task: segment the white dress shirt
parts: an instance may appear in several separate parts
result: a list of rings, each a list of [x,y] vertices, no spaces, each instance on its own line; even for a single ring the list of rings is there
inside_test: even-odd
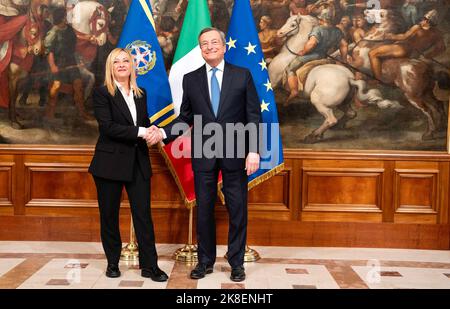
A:
[[[127,94],[125,89],[124,88],[120,83],[115,80],[114,81],[117,87],[121,93],[127,105],[129,110],[132,117],[133,123],[136,127],[137,123],[137,113],[136,106],[134,98],[134,90],[131,88],[128,94]],[[139,127],[138,136],[139,137],[144,137],[146,132],[146,128],[142,127]]]
[[[215,74],[219,84],[219,88],[221,89],[222,85],[225,62],[223,59],[216,67],[218,69]],[[208,86],[209,96],[211,99],[211,83],[212,69],[213,67],[207,63],[205,63],[206,67],[207,78]],[[160,132],[162,133],[164,139],[167,138],[166,131],[165,133],[164,129],[160,128]]]
[[[222,87],[222,83],[225,63],[223,59],[216,67],[218,69],[215,74],[219,84],[219,88],[221,89]],[[206,64],[206,69],[208,85],[209,96],[211,99],[211,85],[212,69],[214,68],[207,63]]]

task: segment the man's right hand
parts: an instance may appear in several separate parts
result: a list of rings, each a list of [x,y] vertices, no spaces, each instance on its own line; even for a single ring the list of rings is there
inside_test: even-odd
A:
[[[158,143],[162,141],[163,140],[163,136],[159,128],[154,125],[147,129],[145,137],[144,137],[148,144],[153,145]]]

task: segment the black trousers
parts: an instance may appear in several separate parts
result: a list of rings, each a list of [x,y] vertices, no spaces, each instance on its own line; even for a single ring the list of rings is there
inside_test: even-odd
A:
[[[157,254],[155,244],[155,239],[153,226],[150,209],[150,180],[144,179],[138,167],[138,162],[136,162],[134,168],[132,182],[115,181],[94,176],[98,197],[98,203],[100,212],[101,230],[101,238],[106,257],[109,264],[118,264],[120,257],[122,245],[119,227],[119,218],[120,200],[123,188],[125,186],[129,199],[136,236],[139,248],[139,262],[141,268],[149,268],[157,265]]]
[[[243,265],[246,244],[247,232],[247,195],[248,191],[246,170],[228,171],[222,169],[223,192],[225,197],[226,205],[229,217],[228,246],[228,261],[232,268]],[[214,264],[216,259],[216,235],[215,212],[214,205],[217,198],[217,187],[219,168],[205,172],[194,172],[194,177],[197,206],[197,225],[198,257],[199,263],[210,265]]]

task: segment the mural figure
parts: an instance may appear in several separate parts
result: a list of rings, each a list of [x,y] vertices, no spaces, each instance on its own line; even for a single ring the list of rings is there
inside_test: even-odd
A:
[[[254,18],[276,100],[284,146],[290,148],[339,149],[434,150],[444,151],[447,147],[448,105],[450,93],[450,2],[443,0],[250,0]],[[93,85],[103,84],[105,56],[116,46],[131,0],[0,0],[0,143],[92,144],[97,140],[95,122],[91,121],[92,107],[90,96]],[[188,0],[151,0],[158,40],[162,48],[166,70],[170,71]],[[208,0],[213,25],[226,33],[234,0]]]
[[[75,57],[77,38],[74,28],[67,24],[66,11],[63,7],[59,7],[53,11],[53,20],[54,26],[48,33],[45,38],[45,45],[48,55],[48,60],[52,77],[49,95],[49,101],[47,105],[45,116],[48,120],[54,119],[57,102],[59,92],[63,83],[72,85],[73,91],[73,98],[76,105],[81,116],[86,119],[93,118],[86,113],[84,106],[83,89],[81,73]]]

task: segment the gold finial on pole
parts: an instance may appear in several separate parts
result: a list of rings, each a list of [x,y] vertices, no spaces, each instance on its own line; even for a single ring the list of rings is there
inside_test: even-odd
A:
[[[188,244],[187,244],[183,247],[176,250],[173,256],[173,258],[177,261],[188,263],[198,262],[197,250],[197,246],[193,244],[192,234],[193,232],[193,207],[192,205],[189,209],[189,223],[188,240]]]
[[[120,259],[124,261],[137,261],[139,256],[138,247],[138,246],[135,240],[135,234],[133,222],[132,218],[131,217],[130,230],[130,240],[128,244],[122,248],[121,255]]]

